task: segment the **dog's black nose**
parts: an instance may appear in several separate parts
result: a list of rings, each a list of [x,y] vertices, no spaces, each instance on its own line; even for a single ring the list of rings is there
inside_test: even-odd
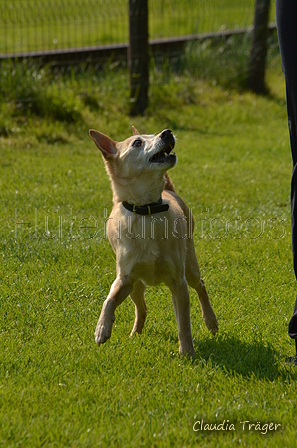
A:
[[[172,136],[172,131],[168,129],[167,129],[163,131],[162,132],[160,136],[161,139],[164,139],[169,137]]]

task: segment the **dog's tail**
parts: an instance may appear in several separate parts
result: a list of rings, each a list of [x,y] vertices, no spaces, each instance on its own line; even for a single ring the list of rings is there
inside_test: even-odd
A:
[[[172,191],[175,192],[175,189],[173,184],[170,178],[169,177],[167,171],[164,176],[165,180],[165,183],[164,190]]]

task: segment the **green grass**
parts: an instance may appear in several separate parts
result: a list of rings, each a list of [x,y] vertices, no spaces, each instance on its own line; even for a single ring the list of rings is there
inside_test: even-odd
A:
[[[232,446],[261,447],[296,446],[296,369],[285,366],[284,357],[293,353],[293,345],[287,335],[287,327],[294,301],[296,286],[292,267],[290,227],[290,185],[291,163],[287,125],[284,83],[279,62],[278,58],[269,67],[267,78],[270,94],[264,98],[229,86],[211,73],[208,79],[200,79],[187,73],[171,74],[163,84],[153,83],[150,90],[150,104],[145,116],[130,120],[128,113],[128,84],[126,71],[72,73],[56,76],[28,65],[9,67],[0,95],[12,98],[17,87],[33,97],[31,102],[1,102],[0,121],[0,394],[0,444],[4,447],[141,447],[227,447]],[[220,327],[215,339],[205,329],[196,295],[191,292],[192,328],[197,357],[190,361],[179,356],[176,323],[169,293],[163,286],[147,289],[148,319],[142,336],[128,339],[134,318],[134,308],[129,298],[118,308],[112,338],[101,348],[96,347],[93,335],[103,301],[115,276],[115,257],[104,235],[104,222],[111,209],[112,195],[100,154],[86,134],[89,128],[96,128],[119,140],[130,135],[132,123],[142,132],[157,132],[169,126],[178,138],[176,150],[179,160],[171,175],[178,191],[192,209],[196,225],[195,242],[199,262]],[[194,422],[202,420],[206,423],[232,422],[236,431],[193,431]],[[242,430],[243,421],[281,424],[277,431]],[[151,77],[159,75],[157,67]]]
[[[31,0],[25,2],[18,0],[12,1],[0,0],[0,53],[11,53],[52,49],[70,48],[97,45],[128,42],[128,5],[126,0],[103,1],[67,0],[52,1],[43,0],[38,2]],[[149,34],[151,39],[209,32],[251,26],[253,22],[254,4],[253,0],[225,0],[218,3],[213,1],[199,0],[199,2],[192,0],[149,0]],[[271,21],[275,22],[274,13],[274,5],[271,4]]]

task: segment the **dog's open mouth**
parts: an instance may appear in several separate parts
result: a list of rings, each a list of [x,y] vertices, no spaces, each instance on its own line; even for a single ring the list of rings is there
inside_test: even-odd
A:
[[[150,162],[157,163],[164,163],[164,162],[176,157],[175,153],[173,151],[175,144],[173,143],[166,145],[163,149],[152,156],[149,160]]]

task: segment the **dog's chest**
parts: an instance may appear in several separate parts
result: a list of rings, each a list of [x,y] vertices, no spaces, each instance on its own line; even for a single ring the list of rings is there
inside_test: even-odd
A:
[[[160,214],[149,216],[137,216],[130,214],[127,216],[122,216],[117,220],[113,218],[109,220],[107,228],[107,234],[110,242],[116,254],[118,271],[125,275],[129,275],[141,279],[146,285],[155,285],[163,282],[168,283],[169,279],[177,275],[178,266],[184,257],[183,250],[179,247],[181,242],[177,239],[172,237],[168,218],[164,215]]]
[[[114,243],[128,245],[136,241],[139,243],[140,247],[150,245],[154,240],[157,244],[162,240],[168,239],[169,235],[169,220],[165,213],[159,213],[155,215],[147,215],[143,216],[130,213],[124,214],[111,214],[107,222],[107,235],[112,247]]]

